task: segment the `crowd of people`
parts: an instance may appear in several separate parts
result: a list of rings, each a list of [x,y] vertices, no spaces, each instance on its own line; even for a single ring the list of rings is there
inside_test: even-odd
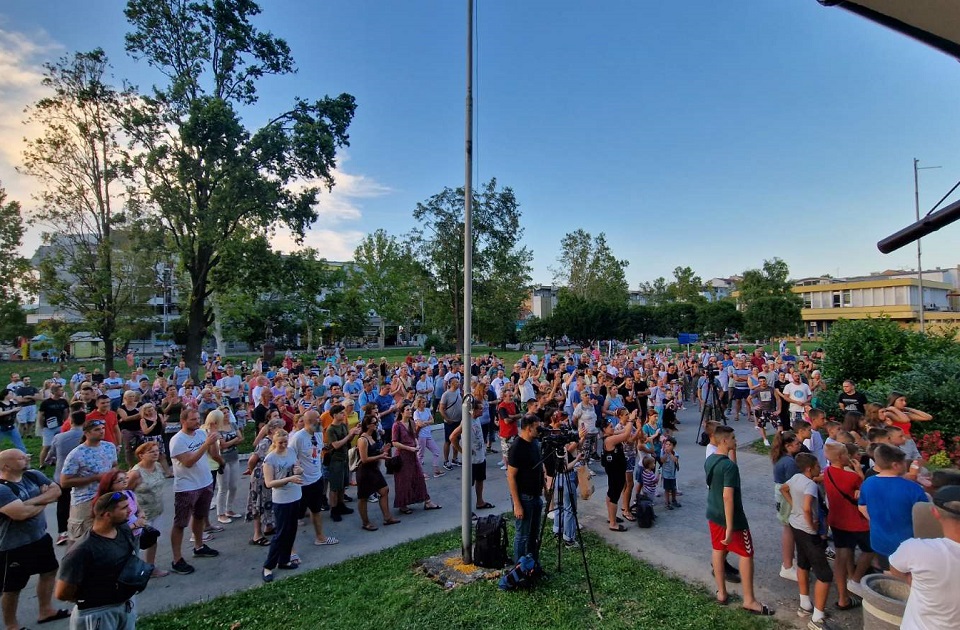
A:
[[[21,591],[30,575],[37,574],[41,620],[69,614],[52,606],[53,585],[60,600],[79,602],[72,614],[77,623],[132,623],[136,614],[131,598],[110,591],[118,580],[88,580],[91,565],[108,578],[116,578],[129,548],[141,551],[155,578],[195,572],[192,561],[220,555],[210,543],[233,522],[247,522],[250,545],[264,547],[263,582],[272,582],[276,571],[299,568],[297,523],[312,523],[314,546],[339,544],[325,529],[325,515],[340,528],[346,520],[367,533],[397,524],[418,505],[427,511],[442,509],[430,494],[430,482],[463,465],[461,411],[464,398],[472,399],[471,454],[476,511],[495,509],[483,496],[488,458],[492,455],[506,475],[516,526],[514,557],[539,553],[539,521],[545,508],[554,516],[554,532],[567,546],[580,544],[574,517],[578,486],[591,476],[606,474],[606,526],[618,534],[637,518],[637,503],[656,502],[665,512],[682,509],[677,446],[678,411],[694,404],[707,420],[705,472],[717,602],[729,603],[728,580],[743,583],[743,608],[760,615],[774,614],[753,595],[753,546],[740,495],[735,433],[727,421],[749,420],[772,449],[774,489],[782,531],[781,577],[799,582],[799,613],[817,630],[825,628],[830,584],[837,584],[837,609],[858,607],[861,577],[878,569],[925,577],[930,549],[914,539],[913,522],[955,542],[940,553],[960,561],[960,547],[956,545],[956,471],[934,475],[926,491],[910,424],[931,419],[894,392],[886,405],[873,405],[847,381],[838,402],[822,400],[827,389],[816,367],[821,353],[707,348],[691,353],[643,348],[603,354],[598,348],[526,354],[512,365],[489,353],[464,366],[457,356],[418,353],[398,362],[346,357],[342,350],[305,361],[289,353],[279,361],[230,364],[208,356],[198,375],[181,361],[148,374],[144,365],[124,376],[81,368],[67,380],[56,371],[37,388],[15,373],[0,397],[0,437],[9,437],[15,448],[1,452],[0,515],[0,548],[9,563],[30,553],[31,561],[5,578],[4,596]],[[41,470],[31,470],[20,435],[32,431],[42,438]],[[544,431],[568,437],[559,460],[541,457]],[[48,535],[42,507],[56,502],[56,539]],[[159,546],[169,544],[173,554],[169,571],[154,564]],[[16,598],[3,608],[6,626],[17,627]],[[58,578],[54,545],[70,545]],[[164,511],[164,496],[172,484],[173,515]],[[241,483],[250,484],[246,505],[237,505]],[[742,557],[737,569],[725,560],[730,551]],[[951,620],[958,616],[955,602],[942,608]],[[936,514],[915,507],[933,498]],[[827,420],[825,401],[843,420]],[[442,445],[430,429],[442,423]],[[564,489],[564,504],[558,506],[554,489]],[[468,369],[473,387],[467,392],[462,385]],[[190,562],[183,553],[188,531]],[[940,602],[927,586],[924,597]]]

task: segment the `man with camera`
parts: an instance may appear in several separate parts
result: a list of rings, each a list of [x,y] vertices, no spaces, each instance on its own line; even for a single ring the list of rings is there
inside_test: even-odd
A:
[[[528,553],[537,558],[539,549],[538,530],[543,504],[544,472],[540,444],[537,438],[540,419],[536,415],[528,414],[520,419],[518,437],[509,448],[508,458],[507,479],[513,506],[515,518],[514,562]]]

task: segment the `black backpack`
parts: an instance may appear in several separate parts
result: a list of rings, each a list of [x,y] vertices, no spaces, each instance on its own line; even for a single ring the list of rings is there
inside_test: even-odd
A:
[[[500,569],[509,563],[508,547],[509,543],[505,518],[500,515],[489,515],[478,519],[476,526],[476,533],[473,551],[473,563],[480,567]]]
[[[656,517],[654,510],[652,501],[647,497],[641,493],[637,501],[634,506],[633,511],[637,523],[640,528],[651,528],[654,524]]]

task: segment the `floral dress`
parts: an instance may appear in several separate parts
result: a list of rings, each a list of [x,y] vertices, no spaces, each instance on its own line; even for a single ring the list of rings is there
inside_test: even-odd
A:
[[[246,520],[250,521],[259,516],[261,520],[261,527],[265,530],[274,528],[274,522],[272,496],[272,491],[266,487],[263,477],[263,463],[272,443],[270,438],[264,438],[258,445],[255,452],[258,456],[258,460],[250,476],[250,489],[247,507]]]

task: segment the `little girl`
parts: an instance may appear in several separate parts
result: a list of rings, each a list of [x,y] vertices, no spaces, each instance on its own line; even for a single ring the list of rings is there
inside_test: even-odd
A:
[[[641,473],[642,487],[643,494],[652,501],[655,499],[660,478],[656,472],[656,459],[652,456],[648,455],[643,458],[642,464],[643,468]]]

